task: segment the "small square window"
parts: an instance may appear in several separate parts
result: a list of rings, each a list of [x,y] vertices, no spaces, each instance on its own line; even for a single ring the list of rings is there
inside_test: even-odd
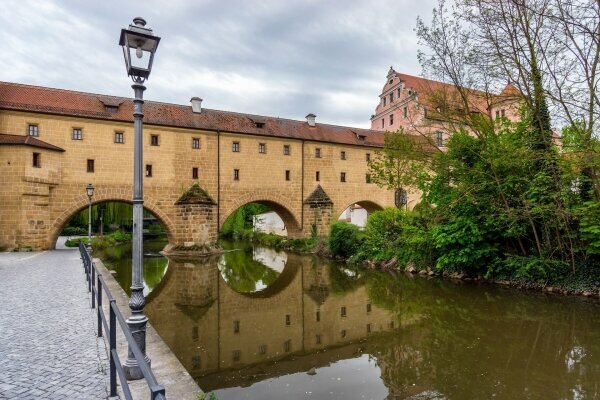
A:
[[[193,167],[192,170],[192,179],[198,179],[199,171],[198,167]]]
[[[82,129],[78,128],[73,128],[72,135],[72,139],[75,140],[82,140]]]
[[[38,137],[39,135],[39,128],[37,124],[29,124],[28,127],[28,135],[31,136]]]
[[[290,352],[291,350],[291,340],[286,340],[284,343],[284,351],[286,352]]]
[[[317,158],[321,158],[321,150],[320,148],[316,148],[315,151],[315,157]]]
[[[90,173],[94,173],[94,160],[92,159],[88,159],[87,162],[87,172]]]
[[[341,172],[340,175],[340,182],[346,182],[346,174],[345,172]]]
[[[366,308],[366,312],[369,313],[370,313],[372,308],[371,303],[367,303]]]
[[[315,178],[317,182],[320,181],[320,171],[316,171],[316,173]]]
[[[341,317],[345,317],[347,316],[346,307],[344,306],[342,306],[340,310],[340,313]]]
[[[366,153],[366,154],[365,158],[367,162],[370,161],[371,158],[370,155],[371,157],[370,153]]]
[[[394,98],[394,94],[392,91],[389,96],[390,104],[393,102]]]
[[[347,331],[345,330],[341,330],[341,337],[344,338],[347,336]]]
[[[200,139],[198,138],[192,138],[192,149],[200,149]]]
[[[389,119],[389,124],[390,126],[394,124],[394,115],[392,114],[390,114]]]
[[[320,345],[322,341],[322,337],[319,333],[318,335],[316,335],[315,339],[316,339],[315,341],[317,345]]]
[[[197,326],[193,326],[192,329],[192,337],[193,341],[197,341],[199,338],[199,327]]]
[[[316,322],[320,322],[320,311],[316,311],[316,316],[315,314],[316,318]]]
[[[367,184],[371,183],[371,176],[370,174],[366,174],[365,179],[366,177],[366,182]]]
[[[239,320],[235,320],[233,323],[233,332],[237,334],[238,333],[240,333],[240,322]]]
[[[37,168],[41,168],[41,154],[34,151],[32,161],[32,166]]]
[[[283,154],[286,155],[290,155],[290,146],[288,145],[284,145],[283,148]]]
[[[238,179],[239,181],[240,176],[239,169],[234,169],[233,179],[237,181]]]
[[[500,113],[501,116],[504,117],[505,117],[505,111],[507,110],[503,109],[502,109]]]
[[[367,333],[371,333],[371,325],[370,323],[366,325],[366,329]]]
[[[264,154],[266,153],[266,144],[264,143],[259,143],[259,153]]]
[[[438,131],[436,133],[436,144],[438,147],[442,147],[444,146],[443,133],[444,132]]]
[[[340,154],[340,159],[342,160],[346,160],[346,153],[345,151],[341,151]]]
[[[232,142],[232,152],[239,152],[240,150],[240,142]]]
[[[146,164],[145,169],[145,176],[148,177],[152,177],[152,165],[150,164]]]
[[[241,351],[239,350],[234,350],[232,353],[232,358],[234,362],[236,362],[240,361],[241,357]]]
[[[159,136],[157,135],[151,135],[151,140],[150,142],[151,146],[159,146]]]
[[[285,173],[285,179],[286,181],[290,181],[290,170],[286,170]]]
[[[122,132],[115,132],[114,142],[116,143],[123,144],[124,142],[124,133]]]
[[[385,126],[385,120],[383,117],[381,120],[381,128],[384,128]]]
[[[383,99],[383,106],[386,106],[387,102],[387,97],[384,96]]]
[[[285,324],[286,326],[290,326],[291,324],[291,315],[287,314],[285,320]]]

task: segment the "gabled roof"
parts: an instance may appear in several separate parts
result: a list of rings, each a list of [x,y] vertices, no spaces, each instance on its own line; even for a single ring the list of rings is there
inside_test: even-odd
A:
[[[321,186],[322,185],[317,185],[313,192],[308,196],[304,202],[306,204],[313,204],[318,205],[329,204],[333,204],[332,200],[329,197]]]
[[[312,128],[307,122],[280,118],[215,110],[203,108],[201,113],[193,113],[190,105],[180,105],[149,101],[144,102],[144,122],[148,124],[186,128],[247,134],[365,146],[383,147],[383,132],[379,131],[318,123]],[[133,122],[133,104],[131,98],[126,98],[5,82],[0,82],[0,109],[34,112],[126,122]],[[358,140],[357,132],[366,139]],[[111,106],[112,110],[107,109],[106,105]],[[254,122],[260,121],[261,125]]]
[[[194,183],[184,194],[182,194],[175,204],[177,205],[192,204],[203,204],[214,205],[216,204],[212,198],[208,194],[204,189],[202,189],[198,183]]]
[[[56,151],[63,152],[66,150],[48,143],[31,136],[20,135],[4,134],[0,134],[0,145],[22,145],[40,148]]]

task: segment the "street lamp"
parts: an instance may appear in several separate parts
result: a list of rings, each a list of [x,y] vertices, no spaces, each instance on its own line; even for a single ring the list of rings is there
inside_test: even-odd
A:
[[[86,193],[88,197],[88,243],[87,248],[88,254],[91,254],[92,249],[91,238],[92,226],[91,209],[92,203],[92,199],[94,192],[94,187],[91,183],[86,186]]]
[[[154,35],[151,29],[146,27],[146,21],[138,16],[129,27],[121,30],[119,44],[123,49],[127,73],[133,79],[134,99],[134,141],[133,226],[132,261],[132,283],[129,304],[131,315],[127,320],[130,331],[145,358],[146,362],[150,365],[150,360],[146,354],[146,326],[148,319],[143,313],[145,303],[142,280],[143,246],[143,185],[142,164],[143,156],[142,117],[143,93],[146,88],[143,84],[150,74],[153,60],[160,38]],[[127,379],[134,380],[144,378],[141,370],[130,346],[128,352],[128,357],[123,366]],[[136,52],[133,58],[131,52]]]

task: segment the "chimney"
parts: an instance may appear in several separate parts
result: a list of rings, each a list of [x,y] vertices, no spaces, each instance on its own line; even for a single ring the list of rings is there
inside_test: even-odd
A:
[[[192,110],[195,113],[201,113],[202,110],[201,105],[203,99],[198,97],[192,97],[190,101],[191,102]]]
[[[312,114],[314,113],[309,113],[306,117],[307,122],[309,126],[313,127],[316,125],[315,118],[316,120],[316,115]]]

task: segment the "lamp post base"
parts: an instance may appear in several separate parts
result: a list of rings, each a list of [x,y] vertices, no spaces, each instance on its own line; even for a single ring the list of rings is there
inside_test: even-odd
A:
[[[132,316],[126,320],[130,331],[134,339],[144,356],[145,361],[149,368],[151,365],[151,361],[145,352],[146,346],[146,326],[148,318],[142,315],[143,316]],[[144,378],[142,371],[136,359],[130,346],[128,346],[128,359],[123,363],[123,367],[125,374],[127,380],[138,380]]]

